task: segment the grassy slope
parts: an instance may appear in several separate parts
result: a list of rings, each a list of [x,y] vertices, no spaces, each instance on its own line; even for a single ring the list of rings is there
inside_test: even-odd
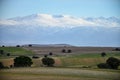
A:
[[[100,54],[91,54],[93,53],[89,54],[83,54],[71,55],[65,56],[60,58],[62,62],[62,65],[66,66],[70,67],[68,66],[75,67],[88,66],[95,66],[100,63],[105,63],[108,58],[111,57],[115,57],[120,59],[120,53],[119,52],[115,53],[107,53],[107,56],[103,57],[102,58]]]
[[[32,55],[33,53],[34,52],[30,51],[24,49],[20,47],[0,47],[0,50],[4,50],[5,53],[10,53],[12,55]]]

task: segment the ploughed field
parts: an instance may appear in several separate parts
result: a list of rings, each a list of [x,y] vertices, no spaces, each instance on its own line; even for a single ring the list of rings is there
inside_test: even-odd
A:
[[[22,47],[27,50],[31,50],[33,52],[38,55],[45,54],[49,54],[47,53],[51,52],[55,54],[56,54],[60,55],[58,54],[62,55],[63,54],[62,50],[65,49],[67,53],[67,50],[71,50],[72,52],[69,54],[75,54],[88,53],[98,53],[105,52],[109,53],[116,52],[114,49],[116,48],[114,47],[81,47],[69,46],[67,47]]]
[[[118,70],[100,69],[97,68],[97,64],[101,63],[105,63],[106,60],[110,57],[115,57],[120,59],[120,51],[115,51],[113,47],[0,47],[0,50],[4,50],[6,54],[7,52],[11,53],[11,56],[1,55],[0,56],[0,62],[3,62],[4,65],[10,67],[8,66],[13,65],[14,61],[13,60],[14,58],[21,55],[25,55],[31,57],[33,64],[31,67],[21,68],[14,68],[4,69],[0,70],[0,80],[35,80],[33,79],[40,80],[119,80],[120,78],[120,66]],[[41,61],[41,60],[44,56],[44,54],[48,54],[52,51],[53,55],[48,57],[52,57],[55,61],[54,67],[50,68],[51,67],[44,67],[44,66]],[[70,49],[71,51],[71,53],[63,53],[62,51],[63,49],[67,50]],[[101,53],[104,52],[107,54],[105,57],[101,57],[100,53]],[[40,57],[36,59],[34,59],[32,58],[33,55]]]

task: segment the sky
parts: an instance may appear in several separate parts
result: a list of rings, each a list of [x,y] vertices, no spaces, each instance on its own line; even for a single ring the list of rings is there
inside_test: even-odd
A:
[[[118,46],[120,47],[120,12],[119,8],[120,4],[120,0],[0,0],[0,45],[3,45],[16,44],[14,45],[21,44],[68,44],[82,46],[115,46],[113,47]]]
[[[53,14],[57,15],[62,14],[70,15],[78,17],[102,17],[100,16],[105,17],[109,17],[113,16],[120,17],[120,12],[119,8],[120,0],[0,0],[0,5],[1,13],[0,11],[1,15],[0,18],[4,19],[5,18],[10,18],[18,16],[24,16],[32,14],[42,13],[46,14],[50,14],[54,15]]]

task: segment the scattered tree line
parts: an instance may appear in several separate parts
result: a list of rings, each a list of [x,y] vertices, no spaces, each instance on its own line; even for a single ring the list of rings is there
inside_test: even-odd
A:
[[[71,49],[65,50],[67,49],[62,49],[62,51],[60,52],[65,53],[72,53],[72,50]]]

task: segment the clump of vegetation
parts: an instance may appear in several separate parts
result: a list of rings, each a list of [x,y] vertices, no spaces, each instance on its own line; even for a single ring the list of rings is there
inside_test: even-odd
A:
[[[73,51],[71,49],[65,50],[67,49],[62,49],[62,51],[60,52],[65,53],[71,53]]]
[[[103,51],[101,54],[102,57],[105,57],[106,55],[105,51],[104,53]]]
[[[1,61],[0,63],[0,69],[3,69],[4,67],[3,63]]]
[[[53,66],[55,62],[53,58],[48,57],[45,55],[43,59],[42,57],[42,63],[47,66],[49,67],[53,67]]]
[[[54,53],[50,52],[49,55],[52,56],[53,54]]]
[[[37,59],[40,57],[38,56],[32,56],[32,58]]]
[[[61,52],[63,53],[66,53],[66,50],[64,49],[63,48]]]
[[[118,68],[120,64],[120,60],[116,58],[112,57],[108,58],[106,61],[106,63],[101,63],[97,65],[99,69],[100,68],[113,69],[118,69]]]
[[[14,66],[17,67],[29,67],[33,64],[32,59],[26,56],[18,56],[20,57],[16,57],[14,60]]]
[[[120,51],[120,48],[115,48],[115,51]]]
[[[106,62],[109,66],[109,68],[114,69],[118,69],[118,67],[120,64],[120,60],[116,58],[112,57],[110,57]]]
[[[3,55],[4,54],[4,50],[0,50],[0,54]]]
[[[32,47],[32,45],[30,44],[27,46]]]
[[[16,45],[16,47],[20,47],[20,45]]]
[[[66,52],[71,53],[73,51],[70,49]]]

